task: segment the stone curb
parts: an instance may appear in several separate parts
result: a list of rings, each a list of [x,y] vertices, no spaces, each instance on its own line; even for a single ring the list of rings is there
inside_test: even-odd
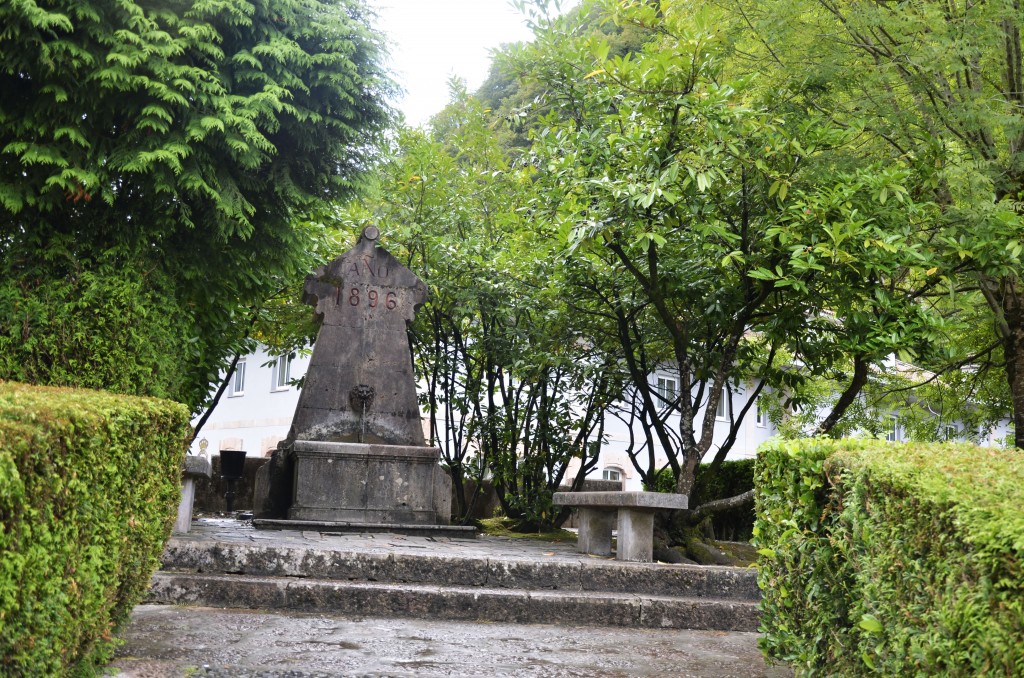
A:
[[[163,570],[218,574],[238,574],[259,577],[296,577],[328,580],[403,583],[445,586],[578,592],[597,592],[665,596],[708,597],[754,603],[760,600],[755,570],[742,568],[631,563],[604,560],[552,561],[499,558],[478,558],[421,554],[350,552],[326,549],[239,544],[224,542],[171,540],[163,556]]]
[[[157,603],[326,613],[377,617],[388,616],[467,621],[485,621],[511,623],[560,623],[582,625],[734,631],[757,631],[759,620],[757,603],[746,601],[587,591],[570,592],[481,587],[461,587],[421,584],[390,584],[370,582],[174,572],[159,572],[154,577],[148,601]]]
[[[364,523],[333,521],[266,519],[255,519],[252,524],[256,529],[269,530],[283,530],[300,531],[311,530],[326,534],[377,533],[383,532],[428,537],[460,539],[474,539],[476,535],[476,528],[471,526],[422,524]]]

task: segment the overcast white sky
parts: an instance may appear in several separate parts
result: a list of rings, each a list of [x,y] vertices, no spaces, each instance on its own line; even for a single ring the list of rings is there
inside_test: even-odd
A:
[[[522,15],[506,0],[369,0],[379,13],[378,28],[389,36],[391,55],[391,66],[400,84],[407,92],[396,104],[405,114],[409,125],[422,125],[448,103],[448,79],[454,74],[467,80],[470,91],[477,89],[486,77],[490,61],[489,51],[505,43],[531,39],[532,35],[525,25]]]

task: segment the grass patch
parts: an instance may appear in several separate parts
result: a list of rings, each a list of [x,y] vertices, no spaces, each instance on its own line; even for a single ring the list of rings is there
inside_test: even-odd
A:
[[[735,566],[740,567],[746,567],[757,564],[758,557],[757,549],[748,542],[735,542],[713,541],[711,543],[732,558],[736,560]]]
[[[486,535],[513,538],[523,538],[549,542],[575,544],[577,540],[577,535],[567,530],[561,529],[543,532],[518,532],[514,530],[517,520],[501,517],[496,518],[482,519],[478,521],[480,530]]]

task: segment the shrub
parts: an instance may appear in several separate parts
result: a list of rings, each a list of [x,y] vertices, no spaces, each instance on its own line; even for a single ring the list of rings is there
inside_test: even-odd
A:
[[[755,459],[724,461],[716,471],[712,471],[711,464],[702,464],[697,468],[694,493],[689,502],[691,507],[695,508],[706,502],[737,496],[754,488]],[[751,537],[754,523],[754,514],[753,503],[741,507],[718,512],[711,519],[716,538],[730,540],[747,540]],[[670,468],[665,468],[657,475],[653,488],[645,485],[645,490],[672,493],[675,488],[675,480]]]
[[[894,445],[872,441],[814,439],[769,443],[758,453],[755,540],[762,558],[758,577],[763,592],[762,647],[770,657],[791,662],[799,674],[829,675],[984,676],[1024,675],[1024,512],[1024,452],[964,445]]]
[[[184,406],[164,401],[83,390],[33,387],[0,381],[0,567],[0,674],[7,676],[89,675],[108,661],[113,649],[112,635],[144,593],[170,530],[179,496],[181,466],[186,448],[188,413]]]
[[[173,298],[171,281],[157,271],[141,272],[118,257],[111,261],[85,263],[74,257],[57,255],[56,247],[40,252],[38,263],[5,268],[0,259],[0,379],[40,385],[97,388],[123,394],[167,398],[183,402],[196,399],[192,394],[201,386],[206,390],[205,374],[198,385],[180,365],[196,359],[195,325],[187,310]]]

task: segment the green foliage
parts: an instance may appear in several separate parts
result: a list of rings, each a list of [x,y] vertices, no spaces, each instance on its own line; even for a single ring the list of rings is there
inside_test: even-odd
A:
[[[912,198],[912,175],[902,168],[859,159],[859,131],[810,110],[792,110],[747,79],[729,77],[730,46],[718,29],[719,13],[682,2],[650,3],[587,2],[583,13],[619,27],[640,27],[652,36],[638,50],[615,53],[606,35],[571,16],[537,22],[535,43],[506,54],[507,67],[544,86],[540,104],[550,110],[532,131],[533,145],[526,161],[535,173],[538,197],[531,206],[533,219],[561,239],[576,316],[589,319],[597,330],[588,335],[624,369],[632,389],[623,418],[635,421],[645,434],[631,450],[642,476],[657,473],[653,450],[665,450],[680,492],[690,493],[696,467],[709,454],[720,460],[729,452],[748,409],[732,416],[725,439],[712,454],[717,403],[731,391],[748,387],[786,392],[815,374],[844,379],[842,367],[855,357],[863,364],[877,363],[896,350],[912,352],[936,340],[939,320],[896,280],[918,279],[917,271],[928,265],[930,254],[910,237],[934,208]],[[649,383],[655,369],[671,373],[679,387],[675,401],[665,401]]]
[[[188,413],[184,406],[159,400],[133,398],[83,390],[31,387],[0,381],[0,561],[0,673],[6,676],[92,675],[109,661],[113,648],[112,636],[146,591],[171,528],[179,498],[181,464],[187,447]]]
[[[690,498],[690,505],[696,507],[707,502],[734,497],[754,488],[755,459],[743,459],[732,461],[724,461],[716,468],[709,464],[702,464],[696,469],[694,494]],[[751,537],[754,521],[754,512],[752,503],[742,507],[716,512],[711,518],[714,533],[717,538],[735,541],[747,540]],[[675,491],[676,481],[670,469],[666,468],[657,474],[654,485],[644,485],[644,490],[670,493]]]
[[[916,198],[933,202],[939,214],[918,235],[937,260],[926,272],[941,281],[941,287],[968,293],[944,310],[963,324],[965,336],[983,328],[987,337],[966,345],[971,364],[1000,369],[1011,394],[1018,446],[1024,448],[1024,290],[1021,279],[1024,226],[1020,200],[1024,194],[1024,168],[1019,151],[1024,123],[1021,106],[1021,16],[1018,5],[1003,1],[961,5],[927,0],[911,3],[868,3],[857,0],[775,0],[753,3],[742,0],[724,2],[732,15],[738,68],[760,72],[796,106],[818,109],[864,132],[864,153],[913,172]],[[954,356],[949,363],[957,366],[964,356]],[[979,319],[979,307],[988,311]]]
[[[89,269],[70,259],[53,266],[67,265],[68,275],[51,280],[48,265],[24,269],[20,277],[8,277],[0,281],[0,375],[22,382],[105,389],[132,395],[146,395],[187,401],[192,384],[181,367],[196,359],[191,334],[196,329],[193,319],[168,292],[168,284],[162,271],[152,269],[146,277],[107,263]]]
[[[490,111],[495,122],[492,126],[498,130],[508,130],[511,134],[508,144],[516,148],[528,149],[531,144],[529,133],[537,131],[540,119],[552,111],[552,102],[548,100],[549,83],[529,77],[529,70],[523,70],[499,52],[498,58],[492,60],[488,76],[474,95]],[[608,57],[621,57],[639,52],[644,43],[657,37],[652,28],[631,24],[618,24],[606,21],[604,12],[589,6],[580,5],[566,13],[566,18],[579,32],[598,35],[608,42]],[[528,20],[536,24],[542,23],[550,18],[551,8],[540,2],[532,3],[527,0],[519,0],[517,4]],[[502,52],[511,53],[528,48],[525,44],[504,45]]]
[[[490,472],[505,514],[533,527],[554,525],[560,513],[551,504],[551,494],[563,481],[568,464],[575,457],[593,465],[604,408],[611,397],[606,364],[587,359],[589,347],[570,315],[563,271],[555,254],[557,242],[533,221],[527,209],[535,194],[529,170],[512,166],[501,137],[489,128],[489,112],[456,81],[452,83],[452,103],[432,120],[430,130],[400,129],[394,150],[379,167],[377,194],[346,208],[346,229],[357,232],[359,222],[372,219],[382,228],[388,247],[425,280],[431,297],[418,312],[412,331],[416,371],[426,384],[423,402],[455,486],[458,515],[465,517],[473,498],[464,495],[465,482]]]
[[[774,658],[790,662],[800,675],[1020,676],[1024,664],[1024,525],[1019,508],[1024,498],[1024,455],[1020,451],[959,445],[890,445],[878,442],[814,440],[780,441],[764,446],[758,456],[755,539],[761,555],[759,580],[763,593],[763,648]]]
[[[134,277],[143,291],[141,305],[153,294],[162,301],[148,315],[134,314],[142,334],[155,338],[166,334],[161,312],[177,312],[192,342],[190,359],[177,363],[184,375],[173,395],[194,408],[203,400],[222,363],[241,343],[249,316],[289,278],[306,271],[305,253],[312,235],[292,223],[321,200],[349,196],[389,115],[384,100],[391,86],[384,75],[379,41],[359,3],[352,0],[205,0],[163,3],[128,0],[57,0],[42,7],[32,2],[2,3],[0,17],[0,277],[26,289],[74,286],[76,275]],[[44,383],[67,381],[63,364],[49,379],[39,364],[32,377]],[[98,300],[84,312],[100,315],[113,311]],[[102,356],[81,356],[82,365],[101,362]],[[39,324],[29,330],[40,335],[55,328]],[[100,380],[97,375],[77,375],[83,384]],[[67,312],[57,307],[46,314],[59,319]],[[176,344],[180,338],[164,336],[160,343]]]
[[[706,502],[718,499],[733,497],[753,489],[754,459],[743,459],[723,462],[716,468],[709,464],[702,464],[697,471],[697,491],[694,498],[697,505]]]
[[[988,370],[980,374],[974,370],[951,370],[939,376],[906,364],[898,364],[895,369],[876,374],[864,391],[863,398],[852,406],[838,432],[845,435],[855,435],[859,432],[883,439],[896,425],[901,439],[922,442],[962,441],[980,443],[988,442],[999,424],[1004,422],[1011,408],[1004,375]],[[1013,443],[1000,440],[995,442],[1001,445]]]

